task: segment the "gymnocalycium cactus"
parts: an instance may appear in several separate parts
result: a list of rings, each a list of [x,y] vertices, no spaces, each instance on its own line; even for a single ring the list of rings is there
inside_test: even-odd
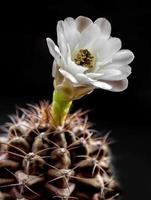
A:
[[[47,38],[48,47],[50,52],[54,58],[52,74],[54,78],[54,90],[52,103],[44,101],[37,105],[29,105],[29,109],[19,109],[16,115],[11,116],[11,122],[5,124],[6,136],[0,138],[0,200],[26,200],[37,199],[41,200],[60,199],[66,200],[70,199],[89,200],[111,200],[116,199],[119,195],[119,191],[110,162],[110,154],[108,145],[109,141],[107,136],[96,137],[95,133],[87,119],[86,113],[79,110],[72,114],[69,113],[70,107],[73,101],[81,98],[85,95],[90,93],[96,88],[101,88],[106,90],[118,92],[127,88],[128,82],[127,77],[131,74],[131,69],[128,64],[133,60],[134,56],[132,52],[128,50],[121,50],[121,40],[110,36],[111,30],[111,25],[105,18],[98,18],[94,23],[87,17],[81,16],[75,19],[70,17],[58,22],[57,29],[58,46],[56,46],[52,40]]]

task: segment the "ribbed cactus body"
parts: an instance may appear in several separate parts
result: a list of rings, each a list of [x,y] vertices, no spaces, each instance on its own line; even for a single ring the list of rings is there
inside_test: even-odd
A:
[[[50,114],[50,108],[49,103],[44,102],[39,105],[32,106],[28,109],[21,109],[22,113],[20,116],[11,117],[12,123],[6,124],[7,138],[1,139],[0,166],[0,200],[26,200],[37,199],[42,200],[61,199],[66,200],[70,199],[89,200],[107,200],[116,199],[118,196],[118,187],[113,174],[110,159],[110,154],[106,137],[96,138],[93,130],[90,129],[90,125],[87,121],[87,117],[83,117],[83,113],[79,111],[71,115],[68,115],[66,119],[63,127],[53,127],[51,122],[53,117]]]

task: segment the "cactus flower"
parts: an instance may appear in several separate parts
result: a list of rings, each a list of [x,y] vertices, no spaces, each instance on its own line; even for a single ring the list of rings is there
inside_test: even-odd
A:
[[[54,59],[52,73],[53,78],[54,76],[54,87],[55,89],[53,97],[52,108],[52,115],[57,123],[58,124],[62,124],[68,112],[70,107],[73,100],[78,99],[91,92],[96,88],[99,88],[111,91],[118,92],[125,90],[128,86],[128,82],[127,78],[131,73],[131,68],[129,65],[134,58],[133,53],[129,50],[121,50],[121,40],[115,37],[111,37],[111,26],[108,20],[104,18],[99,18],[93,22],[88,17],[80,16],[75,19],[69,17],[64,20],[58,21],[57,26],[57,38],[58,46],[49,38],[47,38],[47,42],[49,50]]]
[[[111,37],[111,26],[108,20],[104,18],[99,18],[93,22],[88,17],[80,16],[75,19],[69,17],[62,21],[58,21],[57,28],[57,32],[58,46],[49,38],[47,38],[47,42],[50,52],[54,59],[52,74],[57,81],[59,76],[60,77],[56,84],[58,86],[65,82],[68,88],[74,89],[75,97],[72,98],[78,98],[77,93],[81,96],[82,94],[79,92],[81,87],[86,89],[83,94],[84,95],[89,92],[96,88],[100,88],[111,91],[118,92],[125,90],[128,86],[128,82],[127,78],[131,73],[131,68],[129,65],[134,57],[133,53],[129,50],[121,50],[121,40],[115,37]]]

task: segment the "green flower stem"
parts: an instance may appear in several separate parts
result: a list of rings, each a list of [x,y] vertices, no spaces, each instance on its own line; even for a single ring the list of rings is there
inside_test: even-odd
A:
[[[53,119],[54,122],[53,122],[55,126],[61,126],[63,125],[70,108],[71,107],[72,101],[68,100],[63,94],[55,90],[54,89],[53,95],[53,99],[52,103],[51,112]]]

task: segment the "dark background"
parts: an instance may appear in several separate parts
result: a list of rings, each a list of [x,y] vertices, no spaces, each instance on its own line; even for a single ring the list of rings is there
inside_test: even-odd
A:
[[[122,39],[123,48],[132,50],[135,55],[135,59],[131,65],[133,74],[129,77],[129,86],[127,90],[120,93],[116,93],[100,90],[95,90],[91,95],[86,96],[82,99],[75,102],[72,109],[73,111],[79,108],[88,109],[93,109],[89,114],[89,119],[95,123],[95,127],[101,131],[112,130],[111,136],[116,142],[111,147],[114,159],[113,162],[123,190],[123,199],[130,200],[138,199],[136,200],[148,199],[151,195],[151,170],[150,148],[151,128],[151,120],[150,116],[151,110],[151,38],[151,32],[150,28],[151,22],[151,6],[145,1],[140,2],[136,0],[126,1],[117,0],[111,1],[78,0],[74,1],[52,1],[40,3],[36,1],[31,3],[25,3],[21,2],[16,4],[8,2],[1,6],[0,27],[1,32],[0,43],[1,54],[0,63],[0,124],[3,124],[8,119],[7,115],[11,113],[15,112],[15,105],[26,107],[26,103],[36,103],[40,100],[45,99],[51,100],[53,88],[51,73],[51,67],[53,59],[49,53],[46,42],[46,37],[50,37],[56,41],[56,25],[57,21],[69,16],[76,17],[80,15],[88,16],[94,20],[99,17],[105,17],[112,23],[112,36],[118,37]]]

